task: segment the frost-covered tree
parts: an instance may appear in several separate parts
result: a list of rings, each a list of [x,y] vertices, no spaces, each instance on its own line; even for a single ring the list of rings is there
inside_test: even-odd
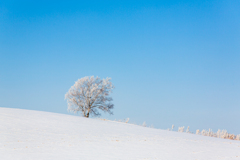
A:
[[[69,90],[65,95],[65,99],[67,99],[68,106],[68,110],[73,112],[76,113],[80,111],[81,113],[82,111],[83,116],[88,118],[90,114],[96,116],[100,115],[99,111],[97,110],[101,110],[110,114],[112,114],[112,113],[111,109],[115,106],[111,103],[112,99],[109,95],[114,87],[111,81],[110,82],[111,78],[101,79],[98,77],[90,76],[92,77],[85,77],[77,80],[75,83]]]

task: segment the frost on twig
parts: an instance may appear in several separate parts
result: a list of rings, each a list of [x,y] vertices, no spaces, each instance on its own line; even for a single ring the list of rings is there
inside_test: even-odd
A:
[[[185,126],[181,127],[178,128],[178,132],[184,132],[184,127]]]
[[[172,126],[172,130],[173,130],[175,126],[173,124]]]
[[[113,100],[112,99],[109,95],[114,87],[111,81],[110,82],[111,78],[101,79],[98,77],[90,76],[92,77],[85,77],[77,80],[75,83],[69,90],[65,95],[65,99],[67,100],[68,106],[68,110],[75,113],[80,112],[84,115],[83,116],[88,118],[90,114],[95,116],[99,116],[100,115],[99,110],[101,110],[110,114],[112,114],[112,110],[114,106],[111,102]]]
[[[142,126],[145,127],[146,127],[146,122],[143,122]]]

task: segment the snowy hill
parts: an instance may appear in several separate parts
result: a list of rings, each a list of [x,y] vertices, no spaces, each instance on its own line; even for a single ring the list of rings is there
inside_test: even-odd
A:
[[[240,160],[240,141],[235,141],[190,134],[167,131],[166,130],[154,129],[124,123],[109,121],[105,121],[61,114],[18,109],[0,108],[0,159],[4,160],[89,160],[143,160],[149,159],[150,160],[200,160],[235,159]]]

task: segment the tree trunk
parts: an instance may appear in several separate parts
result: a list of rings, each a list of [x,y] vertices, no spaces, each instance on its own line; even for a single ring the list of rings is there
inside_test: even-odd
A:
[[[89,111],[85,117],[88,118],[89,118]]]

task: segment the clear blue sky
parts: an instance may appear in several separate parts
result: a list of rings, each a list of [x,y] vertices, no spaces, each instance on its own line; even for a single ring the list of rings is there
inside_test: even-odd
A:
[[[102,117],[113,119],[123,119],[129,117],[131,122],[152,124],[157,128],[168,129],[173,124],[177,126],[190,126],[190,130],[195,132],[195,129],[227,129],[230,133],[240,134],[240,8],[240,0],[234,0],[191,0],[131,1],[127,0],[103,1],[97,0],[79,1],[51,1],[47,0],[37,1],[24,0],[20,1],[10,0],[0,2],[0,107],[6,107],[47,111],[67,114],[67,102],[63,99],[65,94],[78,78],[94,75],[102,78],[111,77],[115,87],[113,97],[115,106],[113,117],[102,113]]]

